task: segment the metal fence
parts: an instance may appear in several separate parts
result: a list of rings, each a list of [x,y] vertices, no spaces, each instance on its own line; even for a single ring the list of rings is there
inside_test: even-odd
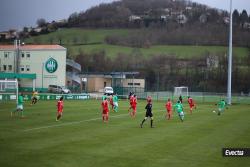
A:
[[[223,99],[227,100],[227,98],[226,93],[221,93],[201,92],[189,92],[189,96],[193,98],[195,102],[200,103],[216,103],[220,100]],[[174,92],[166,91],[164,92],[136,92],[137,97],[140,99],[145,99],[148,97],[146,96],[151,96],[153,100],[158,100],[165,101],[169,98],[174,102],[178,100],[178,96],[174,96]],[[89,99],[90,98],[101,99],[101,98],[103,94],[87,94],[81,93],[83,94],[67,94],[69,95],[63,94],[64,98],[66,99],[77,100]],[[250,106],[250,96],[248,95],[236,94],[232,94],[232,103],[235,104],[249,104]],[[60,98],[62,95],[60,94],[39,94],[39,99],[42,100],[52,100]],[[12,93],[0,93],[0,102],[3,101],[10,100],[14,100],[16,99],[16,95]],[[128,98],[128,94],[119,94],[119,99],[126,99]],[[26,101],[31,99],[31,94],[26,94],[25,97]],[[182,96],[184,101],[187,101],[187,96]]]
[[[118,94],[119,95],[128,95],[130,91],[131,92],[135,92],[136,94],[140,94],[145,92],[145,89],[144,88],[136,87],[113,87],[114,92]]]
[[[83,93],[81,94],[50,94],[46,93],[48,94],[40,94],[37,96],[39,100],[56,100],[63,96],[65,98],[63,99],[70,100],[85,100],[90,98],[90,95],[88,94]],[[0,93],[0,102],[3,101],[16,100],[16,94],[6,93]],[[31,100],[32,96],[31,94],[24,94],[24,100]]]
[[[204,92],[189,92],[189,94],[188,95],[194,99],[197,103],[203,103],[208,102],[215,103],[222,99],[227,100],[227,95],[226,93],[222,93]],[[173,101],[177,101],[179,97],[180,96],[174,96],[174,92],[167,91],[165,92],[140,92],[136,93],[137,97],[142,99],[146,99],[147,96],[151,96],[153,100],[160,100],[167,101],[168,97],[169,98]],[[250,104],[250,96],[248,95],[236,94],[232,94],[232,103],[239,104]],[[182,96],[184,101],[186,100],[187,102],[187,96]]]

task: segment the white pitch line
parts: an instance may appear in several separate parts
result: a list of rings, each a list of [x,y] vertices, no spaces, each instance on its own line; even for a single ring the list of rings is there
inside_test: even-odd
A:
[[[64,123],[56,125],[45,126],[34,128],[24,130],[24,132],[26,132],[36,130],[45,129],[55,127],[57,127],[69,125],[78,124],[84,122],[88,122],[102,119],[102,117],[97,117],[99,118],[94,118],[86,120],[78,121],[74,122]],[[119,115],[113,116],[109,116],[112,118],[121,117],[129,114],[121,114]]]
[[[74,122],[64,123],[56,125],[43,126],[41,127],[33,128],[24,130],[22,131],[27,132],[35,130],[46,129],[54,127],[57,127],[69,125],[78,124],[80,123],[93,121],[100,120],[103,118],[101,117],[97,117],[99,118],[94,118],[86,120],[78,121]],[[125,116],[129,114],[128,112],[127,114],[123,114],[112,116],[108,116],[111,118],[115,118]],[[144,113],[142,112],[137,112],[137,114]],[[158,110],[161,111],[165,111],[163,110]]]

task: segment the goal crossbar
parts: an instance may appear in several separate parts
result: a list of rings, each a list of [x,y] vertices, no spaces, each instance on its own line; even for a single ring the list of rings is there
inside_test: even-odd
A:
[[[16,95],[16,103],[18,103],[18,92],[19,94],[18,85],[18,80],[16,79],[9,80],[5,79],[6,80],[0,80],[0,94],[13,93]]]
[[[178,95],[187,96],[189,95],[188,88],[189,87],[183,86],[179,87],[174,87],[174,96],[180,96]]]

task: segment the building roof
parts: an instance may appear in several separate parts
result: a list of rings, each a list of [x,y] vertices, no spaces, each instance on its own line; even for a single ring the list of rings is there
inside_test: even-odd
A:
[[[59,45],[20,45],[20,50],[64,50],[67,49]],[[0,45],[0,50],[15,50],[15,46],[13,45]]]
[[[83,72],[80,74],[87,75],[137,75],[140,73],[138,72],[127,72],[123,71],[125,72]]]
[[[126,75],[133,75],[131,76],[137,75],[140,73],[138,72],[83,72],[78,74],[81,74],[79,75],[83,77],[84,76],[90,77],[93,76],[91,77],[95,76],[93,77],[99,76],[107,78],[126,78]]]

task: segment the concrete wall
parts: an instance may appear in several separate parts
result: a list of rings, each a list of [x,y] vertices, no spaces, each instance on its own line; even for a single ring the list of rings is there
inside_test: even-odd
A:
[[[33,74],[35,73],[36,74],[35,85],[36,88],[48,88],[48,85],[53,84],[63,86],[65,86],[66,82],[66,50],[67,49],[64,48],[60,49],[44,49],[30,50],[24,49],[26,50],[20,50],[20,61],[18,71],[19,69],[19,73]],[[0,52],[0,64],[1,68],[0,72],[4,72],[13,73],[15,72],[15,64],[14,60],[15,54],[15,50],[5,50],[1,49]],[[58,67],[56,71],[52,73],[50,73],[44,68],[46,61],[51,58],[52,58],[56,60],[58,65]],[[21,79],[19,83],[21,87],[32,87],[33,83],[31,79]],[[3,65],[8,65],[12,65],[12,71],[8,71],[8,66],[6,71],[3,71]],[[8,52],[10,57],[6,58],[4,57],[4,53],[5,53]],[[23,70],[20,69],[23,68]]]
[[[145,80],[143,79],[123,79],[123,83],[122,81],[123,85],[123,87],[132,87],[141,88],[145,88]]]
[[[95,77],[89,77],[88,80],[87,84],[88,88],[88,91],[91,92],[98,92],[104,89],[104,82],[106,82],[106,86],[111,86],[112,79],[111,78]]]
[[[13,73],[14,71],[14,58],[15,52],[11,50],[7,50],[3,51],[0,50],[0,72],[4,71],[4,70],[3,66],[6,65],[7,67],[6,66],[7,70],[5,72]],[[11,69],[10,71],[8,66],[10,65],[12,66],[12,71]],[[7,54],[7,58],[5,58],[5,54]]]
[[[26,71],[23,73],[36,73],[37,77],[35,85],[40,88],[48,88],[48,85],[52,84],[56,85],[65,86],[66,78],[66,50],[64,51],[55,51],[52,50],[48,51],[34,51],[30,52],[30,56],[31,55],[30,59],[21,59],[20,67],[22,65],[27,66],[25,65],[30,65],[30,71]],[[52,58],[56,60],[58,64],[58,66],[57,70],[53,73],[49,73],[45,68],[45,65],[46,61],[50,58]],[[21,84],[25,87],[31,87],[30,83],[25,82],[21,82]]]

